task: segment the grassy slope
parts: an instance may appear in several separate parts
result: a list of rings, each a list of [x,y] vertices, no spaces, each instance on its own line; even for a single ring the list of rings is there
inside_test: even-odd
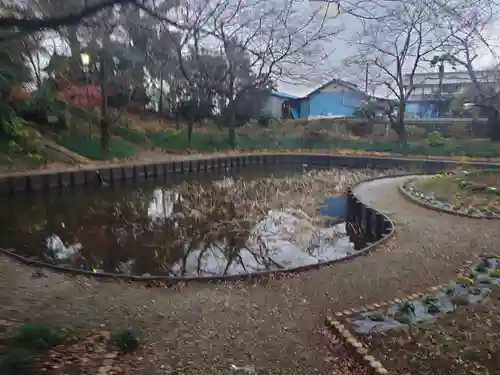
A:
[[[100,148],[98,129],[94,129],[94,136],[89,139],[87,126],[71,133],[57,134],[56,139],[59,145],[90,160],[101,161],[127,159],[161,158],[168,154],[227,152],[232,149],[227,141],[227,131],[209,123],[195,127],[190,150],[187,150],[187,135],[184,124],[180,124],[181,130],[177,130],[175,122],[157,118],[150,114],[139,115],[125,114],[119,123],[115,124],[112,129],[113,135],[109,154],[103,153]],[[256,126],[247,126],[237,129],[237,150],[257,150],[261,149],[274,150],[318,150],[344,154],[400,154],[400,147],[393,134],[385,135],[385,130],[375,129],[374,135],[368,138],[353,137],[342,124],[338,125],[330,120],[308,122],[286,122],[273,123],[267,128]],[[458,157],[462,159],[471,157],[478,158],[500,158],[500,144],[495,144],[487,140],[474,139],[466,140],[448,139],[442,145],[430,146],[427,139],[410,140],[408,156]],[[53,157],[49,156],[46,161],[52,162]]]

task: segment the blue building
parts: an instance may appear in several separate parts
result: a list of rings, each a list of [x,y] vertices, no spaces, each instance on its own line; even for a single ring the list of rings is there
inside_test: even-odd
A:
[[[356,108],[365,100],[369,99],[368,95],[356,85],[339,79],[333,79],[313,91],[304,97],[290,100],[285,103],[289,105],[291,117],[298,119],[330,118],[341,117],[348,117],[352,116]]]
[[[439,102],[431,98],[427,100],[408,100],[405,107],[405,114],[407,118],[418,119],[423,119],[435,117],[439,116],[438,110],[439,106]]]
[[[456,97],[469,90],[474,91],[474,85],[471,80],[469,72],[465,71],[448,71],[441,74],[438,72],[424,72],[404,75],[404,84],[406,91],[412,84],[413,90],[407,102],[405,109],[405,115],[407,118],[420,119],[439,117],[444,109]],[[482,84],[498,86],[497,76],[495,71],[484,70],[475,72],[477,80]]]

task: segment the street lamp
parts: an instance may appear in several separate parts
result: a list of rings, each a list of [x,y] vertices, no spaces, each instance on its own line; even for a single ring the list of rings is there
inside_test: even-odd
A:
[[[86,85],[86,94],[87,104],[90,108],[90,96],[89,92],[90,78],[89,69],[88,67],[90,63],[90,55],[86,53],[81,53],[80,57],[84,70]],[[92,135],[92,125],[91,120],[89,115],[89,137],[93,136]]]
[[[81,56],[80,54],[82,65],[87,68],[90,63],[90,55],[86,53],[81,53]]]

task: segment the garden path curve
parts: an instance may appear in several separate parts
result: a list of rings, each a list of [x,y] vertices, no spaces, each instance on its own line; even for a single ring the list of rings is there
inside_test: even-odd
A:
[[[326,311],[330,309],[339,310],[403,296],[411,292],[446,281],[453,277],[455,269],[465,260],[472,259],[479,253],[500,250],[500,222],[457,217],[428,210],[408,202],[397,191],[405,176],[370,182],[359,186],[355,191],[362,200],[388,215],[396,224],[396,236],[386,244],[369,255],[315,271],[306,272],[290,279],[269,281],[264,285],[237,284],[215,285],[192,284],[180,289],[145,288],[136,284],[124,284],[69,277],[43,270],[43,276],[33,274],[33,270],[0,256],[0,319],[15,319],[32,320],[41,318],[60,323],[68,322],[98,325],[104,323],[111,328],[129,325],[136,329],[148,350],[143,353],[135,374],[236,374],[231,365],[253,365],[257,374],[322,374],[322,358],[316,347],[317,342],[312,332],[322,325]]]

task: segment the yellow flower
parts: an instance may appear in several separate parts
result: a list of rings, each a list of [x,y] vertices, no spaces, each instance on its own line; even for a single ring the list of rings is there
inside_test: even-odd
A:
[[[474,280],[471,278],[466,276],[460,275],[457,279],[457,283],[464,286],[470,286],[474,284]]]

